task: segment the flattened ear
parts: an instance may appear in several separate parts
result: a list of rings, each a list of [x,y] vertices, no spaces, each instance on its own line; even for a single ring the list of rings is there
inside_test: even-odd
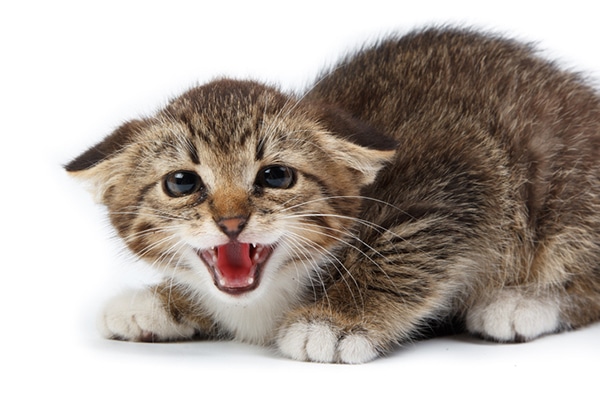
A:
[[[134,135],[142,129],[145,124],[139,120],[133,120],[124,124],[98,144],[90,148],[65,166],[66,172],[74,173],[90,169],[119,153],[122,149],[132,142]]]
[[[80,155],[64,166],[65,170],[75,177],[88,182],[91,190],[94,194],[97,201],[102,201],[104,192],[114,177],[116,170],[116,166],[114,162],[107,162],[116,160],[125,148],[130,144],[135,141],[136,134],[140,132],[146,124],[142,121],[138,120],[134,120],[124,124],[103,140]]]
[[[326,107],[321,108],[322,115],[320,120],[331,134],[325,141],[328,149],[335,159],[345,164],[358,172],[357,176],[358,182],[362,185],[367,185],[373,182],[381,168],[393,159],[396,153],[397,142],[366,123],[344,111],[333,107]]]

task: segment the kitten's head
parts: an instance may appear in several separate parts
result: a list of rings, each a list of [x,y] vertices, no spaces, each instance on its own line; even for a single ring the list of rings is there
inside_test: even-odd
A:
[[[188,91],[152,117],[128,122],[65,167],[70,173],[91,183],[98,200],[107,206],[112,223],[129,248],[140,257],[163,269],[170,268],[174,274],[194,274],[209,286],[207,290],[238,297],[248,295],[281,279],[306,280],[323,260],[332,256],[332,249],[342,244],[361,207],[360,189],[373,182],[379,169],[394,155],[393,143],[350,116],[331,107],[295,99],[271,88],[252,82],[221,80]]]

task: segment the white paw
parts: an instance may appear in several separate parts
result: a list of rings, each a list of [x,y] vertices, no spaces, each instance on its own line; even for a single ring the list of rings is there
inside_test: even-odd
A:
[[[356,364],[370,361],[377,357],[378,353],[375,347],[366,335],[357,333],[344,334],[327,322],[297,322],[282,330],[277,341],[278,348],[285,356],[302,361],[311,361],[327,363],[337,362],[341,363]]]
[[[134,341],[164,341],[191,338],[195,332],[194,328],[181,324],[176,323],[166,311],[162,302],[150,289],[135,291],[128,291],[110,300],[105,307],[98,324],[102,335],[107,338]]]
[[[505,289],[499,292],[492,300],[475,305],[469,312],[467,316],[467,329],[471,332],[502,342],[521,341],[528,341],[544,334],[555,332],[559,327],[560,323],[558,306],[553,302],[543,299],[526,296],[516,290]]]

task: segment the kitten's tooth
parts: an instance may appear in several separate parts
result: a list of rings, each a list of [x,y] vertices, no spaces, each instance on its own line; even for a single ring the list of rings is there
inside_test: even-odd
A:
[[[247,284],[250,285],[254,283],[254,278],[250,277],[247,279]]]

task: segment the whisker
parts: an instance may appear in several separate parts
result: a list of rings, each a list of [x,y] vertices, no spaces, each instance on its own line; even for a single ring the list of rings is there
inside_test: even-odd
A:
[[[392,237],[385,240],[392,246],[396,248],[396,244],[390,240],[394,238],[401,240],[405,244],[410,245],[413,251],[418,252],[428,260],[434,262],[438,262],[426,251],[420,250],[413,242],[391,230],[367,220],[359,218],[335,214],[303,213],[285,215],[282,219],[301,219],[305,217],[317,217],[319,216],[331,218],[336,218],[349,220],[375,230],[379,234],[381,239],[385,234],[389,234]],[[387,257],[363,240],[357,235],[349,231],[343,231],[328,227],[320,226],[321,228],[331,230],[351,237],[355,240],[364,245],[378,255],[389,261]]]
[[[146,206],[135,205],[137,206],[129,206],[121,208],[124,211],[114,211],[110,214],[121,215],[136,215],[143,216],[160,217],[166,219],[176,220],[181,221],[186,221],[191,219],[183,216],[170,213],[164,210],[153,208]]]
[[[353,282],[354,286],[358,289],[357,291],[360,297],[360,302],[364,307],[364,301],[360,286],[351,273],[345,266],[343,263],[332,251],[293,232],[289,231],[286,232],[286,236],[291,235],[301,242],[310,247],[321,254],[325,254],[330,262],[334,261],[332,265],[340,274],[340,276],[348,288],[358,309],[359,306],[354,295],[354,291],[346,278],[346,274]],[[336,266],[339,265],[341,269]]]
[[[163,245],[172,241],[175,241],[175,243],[184,242],[180,239],[176,239],[176,236],[171,234],[166,236],[162,239],[153,241],[152,243],[138,251],[137,253],[139,257],[144,257],[157,248]],[[140,232],[132,234],[130,238],[125,239],[126,243],[128,243],[132,240],[138,237],[148,235],[155,232],[147,231],[145,232]],[[161,233],[168,233],[168,231],[166,230]],[[177,227],[173,227],[174,232],[175,231]]]
[[[127,242],[129,240],[145,236],[164,233],[169,233],[172,231],[176,231],[182,228],[179,226],[168,226],[166,227],[154,227],[146,229],[139,231],[133,232],[130,234],[122,237],[123,240]]]
[[[290,260],[301,260],[302,266],[307,273],[312,290],[315,302],[318,298],[317,290],[314,282],[315,280],[319,282],[326,296],[325,288],[325,282],[322,277],[321,272],[321,268],[317,262],[310,255],[303,251],[298,241],[293,236],[287,236],[287,241],[283,241],[281,248],[287,252]],[[296,267],[296,274],[298,282],[302,282],[298,269]],[[316,279],[312,277],[313,273],[318,277]],[[305,264],[311,264],[312,268],[310,268]],[[295,261],[293,265],[298,265]]]
[[[320,202],[326,202],[330,200],[341,199],[354,199],[367,200],[389,207],[406,215],[413,218],[409,213],[391,203],[376,198],[365,196],[353,195],[340,195],[338,196],[328,196],[310,200],[300,203],[294,205],[286,208],[278,209],[278,211],[282,212],[286,212],[296,208],[303,207],[310,204]]]
[[[342,239],[334,235],[326,234],[320,231],[303,227],[297,227],[297,228],[308,232],[315,233],[334,239],[339,242],[357,251],[368,260],[384,274],[389,281],[393,284],[393,281],[379,263],[368,254],[355,245],[348,241]],[[364,245],[375,253],[389,262],[390,260],[374,248],[362,240],[358,239]],[[331,229],[338,233],[342,231]],[[350,271],[346,269],[348,272]]]

